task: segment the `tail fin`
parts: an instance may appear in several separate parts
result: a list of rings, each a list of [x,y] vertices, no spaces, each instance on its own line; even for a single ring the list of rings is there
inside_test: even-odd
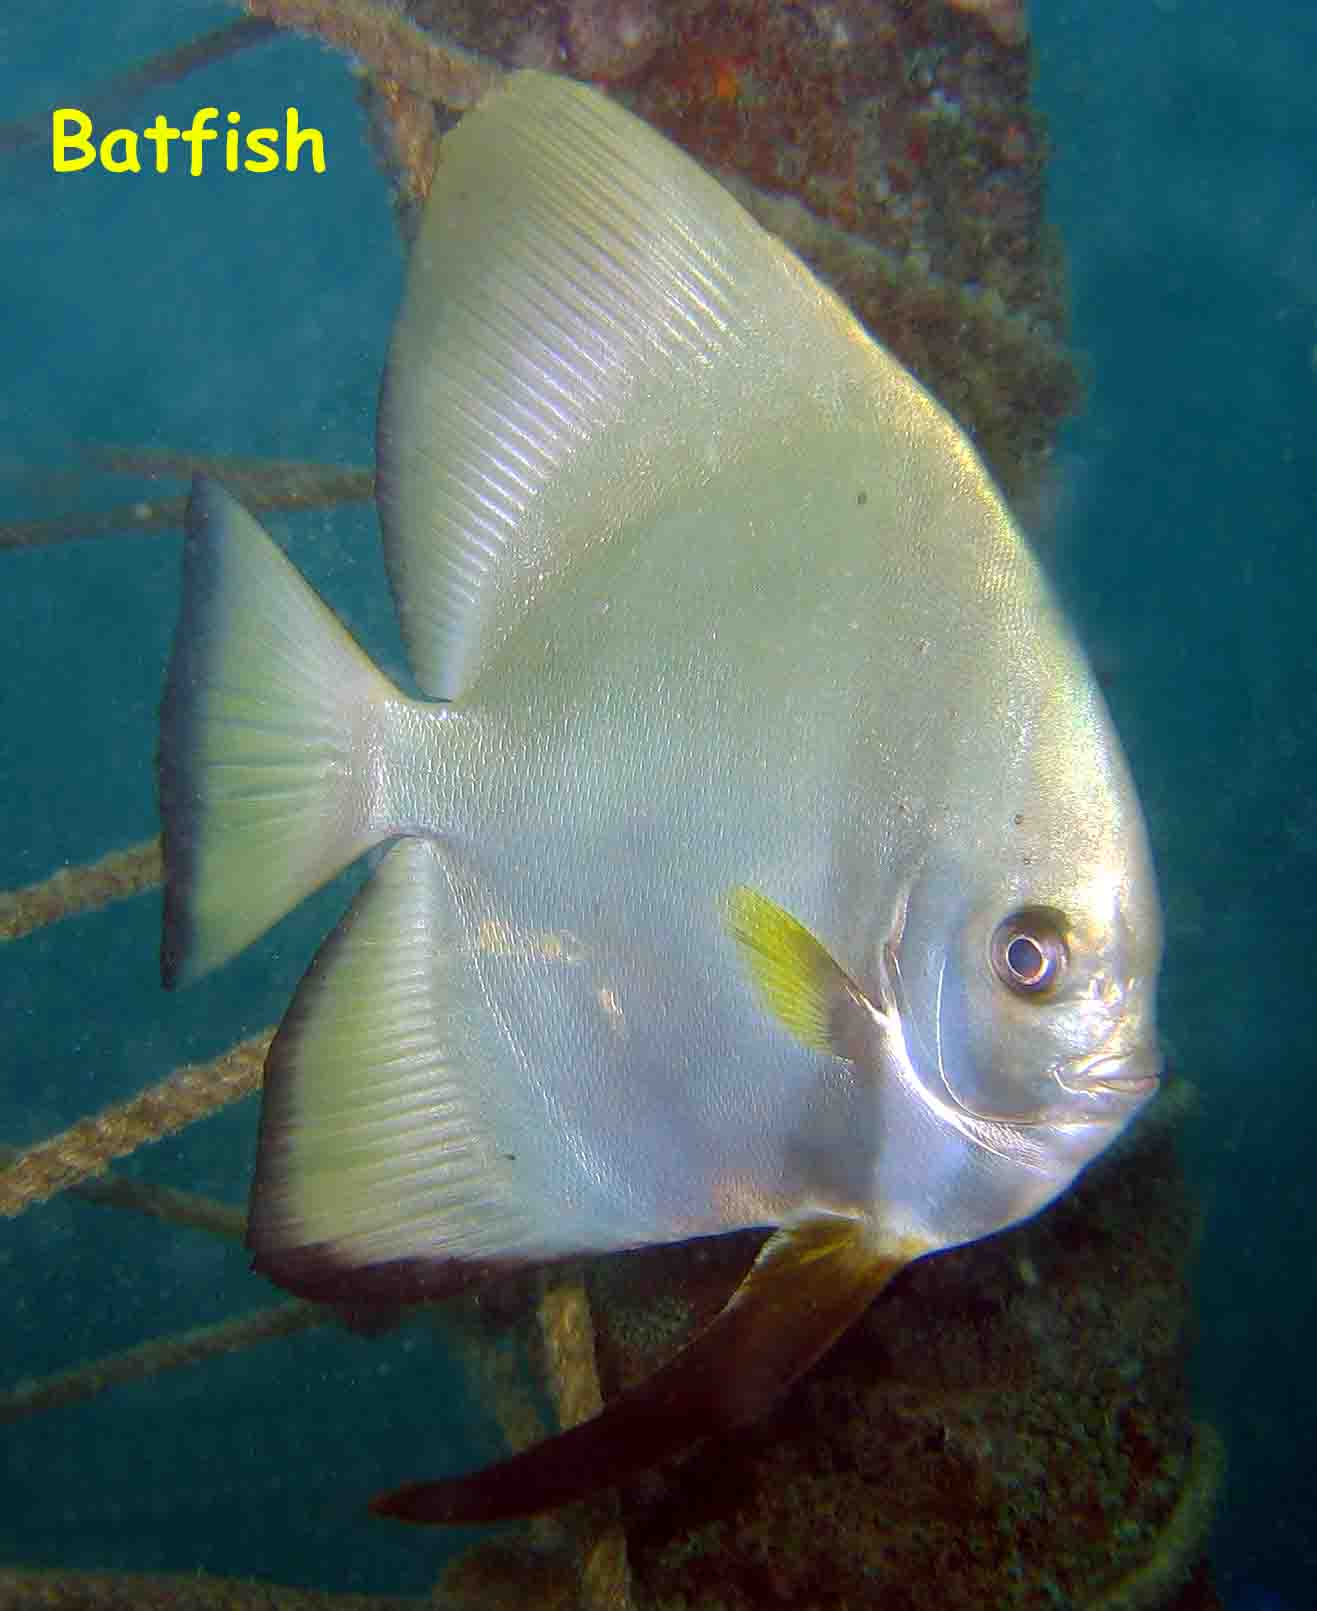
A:
[[[372,818],[365,745],[374,713],[399,696],[248,512],[217,483],[197,477],[187,511],[183,599],[162,705],[158,771],[166,882],[161,968],[166,987],[190,981],[233,956],[390,830]]]

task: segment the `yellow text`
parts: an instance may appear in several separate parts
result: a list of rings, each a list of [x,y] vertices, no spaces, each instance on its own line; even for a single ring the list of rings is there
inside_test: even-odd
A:
[[[297,107],[287,107],[283,131],[272,126],[240,130],[241,114],[231,111],[222,116],[227,128],[218,127],[222,115],[216,106],[198,107],[186,129],[171,125],[161,113],[141,132],[126,128],[112,128],[94,139],[92,118],[79,108],[56,108],[52,115],[52,161],[56,173],[71,173],[97,166],[110,173],[139,173],[143,171],[142,147],[149,147],[148,159],[157,173],[168,173],[175,143],[187,148],[188,172],[197,177],[205,171],[207,148],[212,141],[222,143],[224,169],[229,172],[269,173],[282,167],[296,173],[304,153],[315,173],[325,173],[324,139],[319,129],[301,127]]]

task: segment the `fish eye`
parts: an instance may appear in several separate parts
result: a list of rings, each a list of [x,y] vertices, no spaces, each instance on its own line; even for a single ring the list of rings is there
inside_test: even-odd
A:
[[[1002,920],[993,934],[990,950],[993,969],[1000,981],[1016,994],[1033,997],[1046,996],[1054,990],[1064,971],[1069,955],[1064,936],[1065,923],[1061,914],[1047,908],[1026,908]]]

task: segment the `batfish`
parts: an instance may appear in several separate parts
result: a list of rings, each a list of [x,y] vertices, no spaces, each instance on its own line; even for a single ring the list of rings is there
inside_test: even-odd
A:
[[[354,859],[379,846],[380,862],[302,981],[269,1054],[249,1225],[255,1267],[295,1294],[350,1303],[442,1295],[484,1272],[763,1227],[763,1250],[720,1316],[655,1376],[585,1423],[482,1472],[411,1484],[374,1502],[377,1512],[415,1522],[482,1521],[554,1507],[764,1410],[913,1258],[994,1233],[1046,1205],[1118,1134],[1158,1085],[1159,900],[1136,792],[1093,674],[989,474],[949,415],[810,272],[688,157],[598,91],[528,71],[489,95],[445,139],[386,365],[378,422],[378,505],[389,574],[419,698],[379,672],[248,513],[214,481],[196,482],[188,514],[181,613],[163,701],[159,773],[167,873],[162,968],[170,986],[223,964]]]

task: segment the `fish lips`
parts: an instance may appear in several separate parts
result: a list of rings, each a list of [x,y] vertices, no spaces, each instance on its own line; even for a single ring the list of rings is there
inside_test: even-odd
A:
[[[1158,1089],[1165,1066],[1161,1048],[1153,1041],[1125,1049],[1104,1051],[1062,1066],[1057,1072],[1058,1083],[1069,1093],[1089,1099],[1114,1115],[1131,1110],[1147,1101]]]

